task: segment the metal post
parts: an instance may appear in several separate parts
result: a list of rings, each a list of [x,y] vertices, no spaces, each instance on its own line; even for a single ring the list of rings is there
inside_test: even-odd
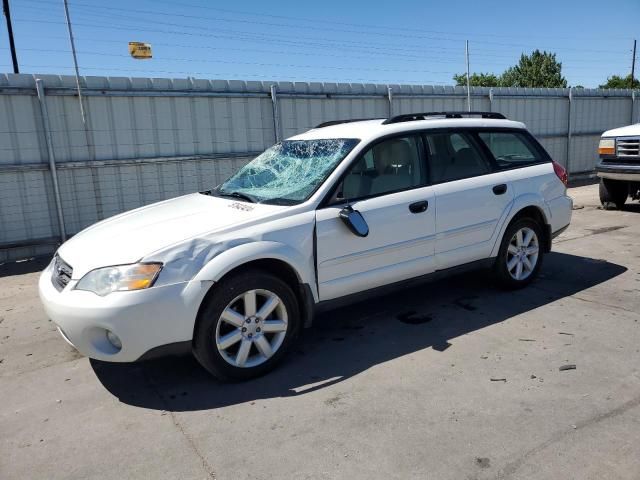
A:
[[[489,91],[489,111],[492,112],[493,112],[493,102],[494,92],[493,88],[490,88]]]
[[[43,130],[45,135],[49,160],[49,164],[51,173],[54,192],[54,197],[56,205],[60,235],[63,243],[67,239],[59,187],[53,146],[46,103],[44,87],[41,79],[36,79],[36,88],[41,110]]]
[[[388,95],[388,113],[390,119],[393,115],[393,100],[392,87],[388,87],[387,91]]]
[[[470,112],[472,108],[471,107],[470,83],[470,73],[469,50],[469,42],[470,41],[466,40],[465,48],[466,62],[466,66],[467,88],[467,95],[468,111]]]
[[[65,12],[65,15],[72,52],[75,70],[77,90],[78,94],[81,114],[83,123],[86,128],[86,121],[85,114],[82,97],[79,71],[76,52],[74,39],[71,24],[67,0],[63,0]]]
[[[634,86],[635,74],[636,52],[636,41],[634,38],[633,49],[632,65],[631,72],[631,87],[633,90]]]
[[[13,31],[8,0],[3,0],[3,11],[5,16],[10,47],[12,59],[14,73],[19,74],[19,69],[15,45]]]
[[[632,58],[631,77],[631,83],[630,88],[632,89],[631,100],[631,124],[635,123],[634,122],[635,95],[634,87],[635,81],[635,74],[636,52],[636,46],[637,42],[634,38],[633,45],[633,54]]]
[[[566,163],[565,167],[569,178],[571,174],[570,169],[571,144],[572,136],[572,95],[573,89],[574,88],[570,87],[568,97],[568,121],[567,126],[568,130],[567,134]]]
[[[273,113],[274,131],[276,144],[281,141],[280,122],[277,95],[277,87],[274,83],[270,88],[271,100],[272,98]]]

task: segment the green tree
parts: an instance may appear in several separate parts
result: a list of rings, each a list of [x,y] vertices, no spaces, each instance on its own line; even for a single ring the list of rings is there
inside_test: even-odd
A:
[[[518,64],[509,68],[499,76],[489,73],[475,73],[470,76],[470,84],[473,86],[484,86],[491,87],[495,86],[516,87],[547,87],[545,88],[567,87],[567,81],[562,75],[562,64],[556,60],[556,54],[549,52],[536,50],[529,55],[522,54]],[[466,74],[455,74],[453,78],[457,85],[466,85]]]
[[[567,86],[567,81],[562,75],[562,64],[556,60],[556,55],[549,52],[536,50],[529,55],[522,54],[518,64],[506,70],[501,77],[501,85],[509,87],[536,87],[555,88],[559,87],[563,88]]]
[[[471,86],[490,87],[494,87],[499,86],[500,79],[497,75],[490,73],[472,73],[469,78]],[[466,86],[467,84],[466,74],[455,74],[453,78],[457,86]]]
[[[640,88],[640,80],[634,78],[633,80],[630,74],[625,77],[622,77],[617,75],[613,75],[607,78],[607,82],[599,86],[599,88],[608,89],[621,89]]]

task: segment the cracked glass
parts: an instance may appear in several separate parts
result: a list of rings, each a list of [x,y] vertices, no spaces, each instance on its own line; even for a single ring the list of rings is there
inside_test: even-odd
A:
[[[286,205],[293,205],[307,200],[326,179],[336,166],[343,160],[360,140],[354,139],[318,139],[314,140],[287,140],[272,146],[241,169],[217,188],[215,193],[222,196],[231,196],[258,203],[266,203]]]

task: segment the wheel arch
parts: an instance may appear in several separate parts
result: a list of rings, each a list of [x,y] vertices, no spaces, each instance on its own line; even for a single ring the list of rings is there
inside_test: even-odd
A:
[[[226,279],[243,271],[255,269],[270,273],[284,281],[292,290],[298,300],[299,312],[304,327],[310,326],[312,321],[314,306],[317,301],[315,291],[315,276],[313,271],[309,272],[301,255],[290,247],[276,242],[261,242],[263,245],[248,244],[242,245],[227,251],[211,260],[196,276],[193,280],[211,283],[198,308],[194,324],[193,333],[197,330],[201,312],[204,305]]]
[[[518,199],[514,202],[510,214],[503,223],[502,227],[496,239],[492,252],[492,257],[497,256],[505,232],[512,223],[522,218],[532,218],[538,222],[542,228],[543,234],[542,244],[544,252],[549,252],[551,248],[552,234],[549,220],[551,213],[543,200],[533,196],[527,196]]]

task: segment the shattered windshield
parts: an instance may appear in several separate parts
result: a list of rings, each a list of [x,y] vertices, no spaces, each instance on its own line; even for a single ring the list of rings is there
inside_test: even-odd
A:
[[[252,202],[290,205],[302,202],[309,198],[337,165],[354,147],[360,141],[356,139],[320,139],[318,140],[296,140],[284,141],[273,146],[249,163],[216,189],[215,194],[222,196],[228,196]]]

